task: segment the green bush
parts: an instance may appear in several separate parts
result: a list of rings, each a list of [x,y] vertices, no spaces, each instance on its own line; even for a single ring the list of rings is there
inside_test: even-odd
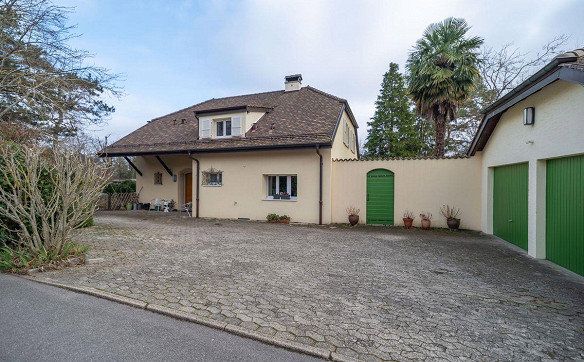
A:
[[[108,194],[127,193],[131,193],[136,192],[136,180],[124,180],[122,181],[115,181],[111,182],[105,187],[103,192]]]

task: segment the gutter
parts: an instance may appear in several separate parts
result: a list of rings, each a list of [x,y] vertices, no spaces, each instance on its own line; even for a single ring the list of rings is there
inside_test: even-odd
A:
[[[309,144],[274,145],[263,146],[247,147],[235,147],[216,149],[193,149],[162,151],[114,152],[101,152],[97,153],[97,157],[111,157],[134,156],[163,155],[163,154],[170,155],[179,155],[190,154],[194,152],[199,153],[215,153],[238,152],[244,151],[247,152],[273,150],[303,149],[308,149],[312,148],[314,144]],[[323,148],[332,148],[332,142],[330,143],[322,144]]]
[[[195,218],[199,218],[199,200],[200,182],[199,178],[200,170],[200,163],[198,159],[191,157],[191,153],[189,151],[188,157],[192,160],[196,162],[196,189],[195,210]]]
[[[322,225],[322,218],[323,198],[323,158],[321,153],[320,152],[320,146],[316,144],[316,152],[319,157],[319,225]]]

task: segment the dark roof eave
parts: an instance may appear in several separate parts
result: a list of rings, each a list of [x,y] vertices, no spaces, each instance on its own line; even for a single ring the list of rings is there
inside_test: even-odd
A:
[[[274,145],[258,146],[236,147],[217,149],[197,149],[175,150],[156,151],[118,152],[101,152],[97,153],[97,157],[112,157],[135,156],[159,155],[164,154],[170,155],[172,154],[179,155],[183,154],[185,155],[197,153],[222,153],[229,152],[252,151],[292,149],[311,148],[319,147],[324,148],[328,148],[332,147],[331,142],[317,142],[313,143],[294,144],[284,145]]]
[[[258,110],[262,111],[266,111],[266,112],[271,110],[274,108],[256,106],[242,105],[244,106],[224,107],[212,109],[207,109],[199,111],[193,111],[193,113],[197,116],[222,112],[237,111],[237,110],[248,111],[254,111]]]

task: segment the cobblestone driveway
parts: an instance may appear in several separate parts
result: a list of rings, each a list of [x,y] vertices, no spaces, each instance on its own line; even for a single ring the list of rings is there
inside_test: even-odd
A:
[[[103,262],[41,274],[63,283],[92,287],[218,320],[279,338],[328,349],[342,355],[362,359],[452,359],[456,358],[522,360],[584,358],[584,284],[524,255],[489,237],[463,232],[405,230],[394,228],[359,227],[354,229],[311,226],[289,226],[240,221],[220,221],[187,219],[177,215],[146,213],[109,213],[96,217],[97,226],[81,231],[79,238],[92,246],[89,258],[104,258]]]

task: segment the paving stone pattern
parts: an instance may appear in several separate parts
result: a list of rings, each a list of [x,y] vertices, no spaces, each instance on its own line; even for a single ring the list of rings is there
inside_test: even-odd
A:
[[[527,360],[584,358],[584,282],[521,253],[495,238],[470,232],[428,231],[362,226],[354,228],[268,224],[257,222],[190,219],[180,215],[149,212],[112,212],[97,214],[96,226],[80,231],[76,238],[91,245],[90,258],[104,258],[88,265],[40,274],[62,283],[90,287],[231,324],[267,335],[329,350],[342,356],[365,360],[468,359]]]

